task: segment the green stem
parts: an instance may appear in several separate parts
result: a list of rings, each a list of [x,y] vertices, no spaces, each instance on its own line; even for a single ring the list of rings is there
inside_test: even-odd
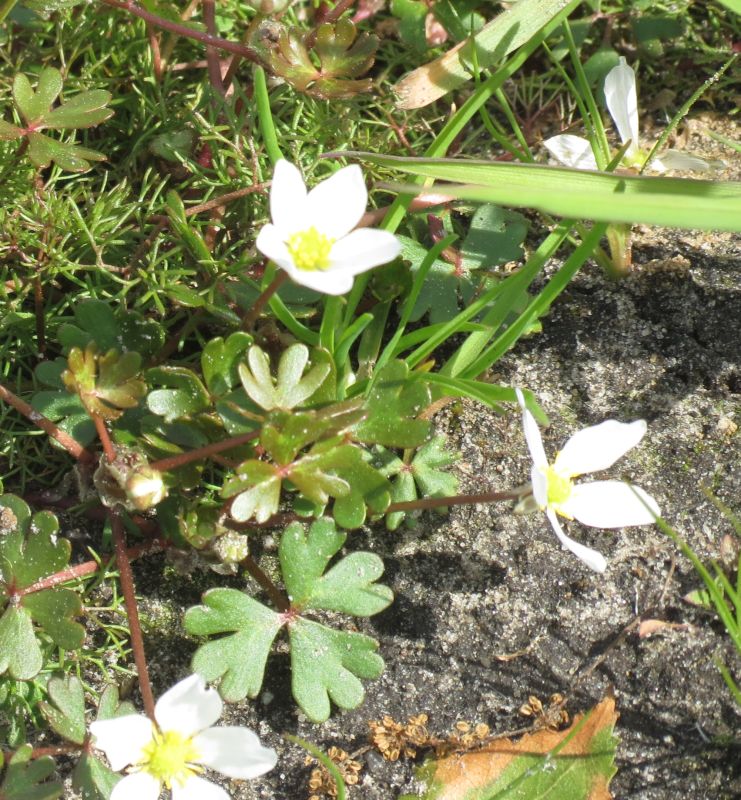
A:
[[[14,8],[19,0],[5,0],[0,6],[0,24],[4,21]]]
[[[256,66],[253,75],[254,97],[256,105],[260,130],[269,157],[273,165],[284,157],[279,145],[271,109],[265,71],[261,66]]]

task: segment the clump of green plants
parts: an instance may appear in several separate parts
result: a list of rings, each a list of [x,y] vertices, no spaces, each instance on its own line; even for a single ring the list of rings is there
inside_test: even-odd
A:
[[[636,118],[613,154],[597,100],[601,88],[635,73],[615,51],[597,70],[583,51],[592,24],[571,17],[578,3],[522,1],[488,21],[478,2],[394,3],[385,18],[397,37],[381,40],[370,24],[381,12],[374,4],[172,3],[101,0],[97,3],[9,1],[0,6],[7,39],[29,50],[17,56],[0,127],[0,187],[18,204],[1,210],[3,302],[0,351],[9,363],[0,392],[6,425],[4,493],[0,497],[0,796],[14,800],[63,796],[49,751],[33,747],[35,730],[46,727],[62,742],[53,752],[71,759],[71,785],[87,800],[158,795],[227,797],[200,774],[207,768],[239,781],[258,778],[275,767],[279,755],[247,728],[215,726],[226,703],[259,696],[276,650],[289,654],[291,695],[307,720],[320,725],[337,709],[356,709],[385,667],[384,654],[366,621],[394,603],[379,554],[356,546],[354,532],[366,526],[377,537],[414,529],[420,512],[463,504],[502,503],[545,515],[561,544],[596,574],[608,568],[605,557],[568,535],[558,518],[606,528],[654,524],[660,508],[648,493],[620,481],[578,481],[582,474],[607,469],[643,439],[647,423],[610,420],[575,433],[551,462],[537,428],[548,421],[531,389],[495,384],[488,376],[502,356],[539,329],[541,319],[590,257],[615,274],[629,270],[629,231],[634,223],[740,230],[741,186],[714,180],[642,175],[663,142],[639,157]],[[189,675],[155,700],[130,562],[164,551],[209,567],[215,576],[197,604],[183,610],[182,629],[195,644]],[[453,447],[434,425],[435,412],[463,397],[498,413],[517,408],[532,461],[531,473],[510,490],[460,494]],[[589,136],[579,144],[582,163],[554,167],[535,162],[534,144],[504,91],[531,57],[544,59],[571,92]],[[482,137],[501,146],[509,161],[444,159],[449,150]],[[460,105],[419,125],[407,110],[461,90]],[[135,670],[143,714],[117,691],[113,677]],[[95,533],[84,559],[69,530],[69,508]],[[390,91],[412,51],[418,68]],[[39,32],[58,44],[53,67]],[[732,66],[733,56],[715,66],[715,82]],[[390,197],[368,194],[369,175]],[[398,173],[414,175],[414,185],[398,185]],[[695,93],[673,124],[701,97]]]

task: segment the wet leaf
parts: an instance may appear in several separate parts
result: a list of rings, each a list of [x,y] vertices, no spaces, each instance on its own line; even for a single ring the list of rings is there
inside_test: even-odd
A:
[[[431,426],[429,421],[417,418],[429,405],[431,401],[430,389],[422,382],[409,380],[409,367],[402,361],[392,361],[385,366],[377,376],[366,402],[368,417],[354,428],[353,435],[357,440],[366,443],[373,443],[391,447],[415,447],[421,445],[427,437]]]
[[[617,716],[613,698],[606,698],[586,714],[576,716],[572,725],[565,731],[541,730],[517,740],[499,739],[482,749],[430,762],[423,767],[420,775],[428,784],[422,800],[492,800],[505,797],[509,800],[531,800],[536,797],[545,800],[610,800],[609,784],[616,771],[614,764],[617,741],[613,731]]]
[[[222,396],[231,391],[238,381],[238,364],[243,355],[252,343],[252,338],[249,334],[239,331],[231,334],[226,340],[220,337],[210,340],[204,348],[201,358],[201,367],[204,380],[209,391],[216,396]]]
[[[46,686],[51,702],[41,702],[39,706],[42,713],[52,729],[64,739],[71,742],[82,745],[86,737],[85,705],[83,685],[76,676],[69,676],[65,678],[51,678]]]
[[[164,417],[166,422],[172,422],[180,418],[185,418],[207,410],[211,405],[211,398],[206,388],[194,372],[184,367],[170,366],[152,368],[147,371],[147,379],[150,384],[167,386],[168,388],[152,390],[147,397],[147,406],[152,413]]]
[[[217,634],[231,634],[201,645],[196,652],[192,664],[193,670],[210,682],[220,679],[219,692],[227,701],[236,701],[246,697],[256,697],[262,685],[267,658],[274,639],[283,624],[281,616],[242,592],[226,588],[216,588],[206,592],[202,599],[203,605],[190,608],[185,614],[184,623],[186,631],[191,635],[206,636]]]
[[[307,534],[302,523],[293,523],[287,527],[281,539],[279,554],[283,576],[292,606],[297,609],[312,608],[339,611],[357,616],[370,616],[384,610],[393,600],[393,592],[387,587],[374,582],[383,574],[383,561],[375,554],[364,552],[353,553],[347,556],[325,574],[325,570],[333,556],[337,554],[346,540],[346,533],[337,530],[333,519],[323,518],[313,522]]]

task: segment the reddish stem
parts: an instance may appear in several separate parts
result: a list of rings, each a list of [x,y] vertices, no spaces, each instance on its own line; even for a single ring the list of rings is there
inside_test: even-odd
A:
[[[42,414],[36,411],[28,404],[0,383],[0,398],[17,410],[62,445],[67,452],[80,462],[91,463],[95,460],[95,456],[89,451]]]
[[[255,431],[212,444],[192,451],[186,452],[151,463],[150,467],[159,471],[166,471],[177,468],[193,461],[199,460],[220,452],[240,446],[259,437],[260,431]]]
[[[71,580],[75,580],[94,573],[100,569],[101,563],[95,560],[90,560],[50,575],[26,587],[18,589],[13,593],[15,597],[19,597],[48,589]],[[145,555],[165,549],[170,545],[167,539],[159,538],[144,544],[126,549],[128,560],[133,560]]]
[[[221,72],[221,67],[217,51],[214,47],[207,45],[206,51],[209,79],[212,86],[219,94],[224,95],[225,93]],[[208,33],[213,36],[216,36],[215,6],[214,0],[202,0],[202,7],[204,20]]]
[[[438,498],[427,498],[411,501],[393,503],[387,508],[385,513],[391,513],[399,511],[406,511],[456,505],[468,505],[506,501],[519,499],[521,493],[507,492],[491,492],[482,494],[466,495],[460,495]]]
[[[242,325],[243,330],[250,331],[259,317],[263,309],[275,292],[288,280],[289,274],[280,269],[272,282],[267,286],[256,300],[253,306],[245,316]]]
[[[110,464],[115,460],[116,454],[109,434],[104,421],[98,414],[91,414],[91,417],[94,423],[107,460]]]
[[[254,49],[195,29],[151,13],[142,8],[131,0],[100,0],[100,2],[111,7],[128,12],[162,29],[167,30],[180,36],[196,40],[206,45],[237,54],[257,64],[263,63]]]
[[[268,595],[278,611],[283,614],[291,609],[290,601],[286,595],[280,591],[271,579],[251,556],[247,556],[240,563],[250,574]]]
[[[125,532],[122,520],[118,512],[112,509],[110,516],[116,559],[119,571],[120,582],[129,624],[132,649],[136,666],[142,699],[147,716],[154,722],[154,701],[144,648],[143,636],[140,624],[133,577],[126,547]]]

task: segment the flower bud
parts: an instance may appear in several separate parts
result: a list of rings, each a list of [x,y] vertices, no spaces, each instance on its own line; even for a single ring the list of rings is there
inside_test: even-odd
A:
[[[126,482],[125,487],[127,498],[136,510],[144,511],[154,506],[163,500],[167,494],[167,490],[164,484],[161,473],[148,465],[142,465],[134,470],[129,476]]]

